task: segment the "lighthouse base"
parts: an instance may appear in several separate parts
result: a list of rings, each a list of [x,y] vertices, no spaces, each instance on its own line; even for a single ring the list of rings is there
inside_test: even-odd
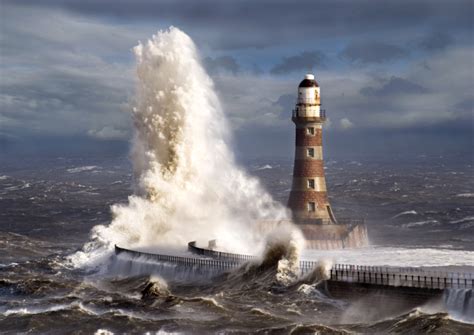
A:
[[[323,225],[317,224],[296,224],[301,230],[306,240],[306,249],[319,249],[321,250],[336,249],[359,248],[368,246],[368,234],[366,225],[362,223],[357,223],[353,224],[350,223],[346,224],[327,224]]]
[[[324,223],[323,225],[321,220],[306,220],[302,222],[284,221],[260,221],[257,226],[262,234],[267,233],[279,225],[284,224],[295,224],[302,232],[306,241],[306,249],[315,249],[324,250],[339,249],[360,248],[368,246],[369,242],[367,228],[363,220],[339,219],[337,223]]]

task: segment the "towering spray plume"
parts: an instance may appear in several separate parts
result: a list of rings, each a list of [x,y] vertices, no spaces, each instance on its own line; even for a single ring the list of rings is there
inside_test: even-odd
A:
[[[132,111],[134,131],[132,154],[135,182],[135,194],[129,197],[128,205],[112,205],[113,221],[109,226],[96,226],[93,230],[93,241],[85,249],[110,249],[114,243],[125,246],[136,246],[172,244],[182,245],[197,238],[208,239],[215,238],[231,249],[243,251],[258,238],[253,229],[257,220],[277,220],[287,218],[286,210],[272,199],[261,187],[256,179],[250,177],[237,167],[228,145],[229,129],[213,87],[213,83],[200,63],[196,48],[190,37],[173,26],[169,30],[159,32],[144,44],[140,44],[133,49],[136,57],[138,82],[135,105]]]

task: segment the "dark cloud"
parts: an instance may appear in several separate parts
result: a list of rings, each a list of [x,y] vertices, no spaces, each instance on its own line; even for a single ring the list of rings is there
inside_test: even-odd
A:
[[[286,94],[279,96],[279,98],[273,104],[273,106],[281,108],[282,112],[278,115],[279,119],[284,120],[288,120],[291,112],[294,109],[296,100],[296,95],[294,94]]]
[[[284,158],[293,157],[294,153],[294,126],[288,118],[287,124],[281,127],[254,125],[249,125],[248,127],[237,129],[235,139],[235,149],[237,157],[247,157],[252,156],[261,158],[262,157],[282,157]]]
[[[34,8],[10,8],[6,7],[7,15],[2,15],[2,37],[0,44],[2,51],[2,62],[0,86],[0,115],[1,131],[19,136],[64,134],[75,135],[95,134],[99,139],[124,136],[129,125],[128,116],[123,112],[133,87],[133,76],[130,65],[108,62],[107,57],[113,49],[123,50],[128,55],[130,42],[123,42],[130,38],[127,30],[94,22],[85,22],[63,13]],[[26,15],[30,15],[29,24],[18,25]],[[89,37],[94,33],[94,39]],[[119,39],[114,33],[121,36]]]
[[[210,57],[206,57],[203,61],[206,68],[211,74],[222,72],[230,72],[234,74],[240,71],[240,67],[235,58],[231,56],[220,56],[215,58]]]
[[[106,124],[118,124],[124,128],[128,127],[128,121],[126,115],[122,112],[127,101],[127,87],[131,82],[110,87],[108,80],[118,80],[115,76],[102,72],[96,76],[92,74],[74,74],[59,70],[50,68],[34,72],[14,80],[2,80],[0,86],[1,95],[0,100],[0,114],[4,119],[3,130],[10,131],[17,134],[67,134],[71,135],[84,134],[90,131],[95,131],[98,126],[101,130]],[[107,134],[103,131],[98,133],[97,137],[105,138]]]
[[[454,106],[455,108],[456,109],[460,110],[460,111],[472,113],[474,110],[474,98],[472,97],[470,97],[466,99],[461,101]]]
[[[339,120],[346,119],[355,123],[352,133],[371,131],[378,128],[381,132],[399,131],[401,139],[405,133],[424,124],[427,132],[437,132],[451,124],[450,129],[472,126],[471,77],[467,69],[472,68],[472,28],[473,14],[471,1],[417,0],[402,3],[390,0],[379,2],[361,0],[356,3],[345,0],[302,1],[296,5],[290,1],[248,1],[227,2],[211,1],[88,0],[80,1],[49,0],[39,1],[1,1],[1,24],[0,135],[18,138],[31,134],[41,136],[74,134],[92,139],[120,139],[128,136],[128,113],[120,113],[133,93],[133,64],[130,48],[156,31],[174,25],[190,35],[205,58],[204,62],[211,73],[238,73],[238,76],[218,76],[214,78],[231,125],[239,131],[237,140],[245,142],[243,148],[254,146],[257,155],[265,151],[276,142],[292,150],[293,126],[290,119],[300,75],[272,76],[267,73],[280,74],[306,70],[325,61],[326,67],[320,74],[324,103],[333,122],[327,132],[345,142],[350,131],[341,136],[337,126]],[[347,61],[342,64],[334,55],[341,51]],[[409,46],[416,47],[408,58]],[[372,63],[385,65],[371,68]]]
[[[444,49],[448,46],[453,44],[454,40],[451,36],[444,32],[432,32],[432,33],[424,37],[420,42],[420,47],[428,51],[439,50]]]
[[[256,64],[252,64],[251,68],[251,72],[255,75],[261,75],[265,72]]]
[[[349,45],[341,52],[340,56],[343,58],[355,63],[365,64],[374,63],[382,63],[405,57],[408,53],[406,50],[398,46],[389,44],[382,42],[372,41],[370,42],[365,42],[353,43]]]
[[[399,77],[392,76],[388,81],[380,87],[376,88],[372,87],[365,87],[360,90],[361,94],[365,96],[384,96],[406,94],[424,94],[430,91],[420,85]]]
[[[468,0],[445,1],[441,0],[422,0],[406,1],[401,5],[398,0],[377,1],[363,0],[355,2],[344,0],[323,0],[316,2],[309,0],[299,1],[297,5],[291,1],[257,1],[245,0],[229,3],[224,1],[160,0],[155,1],[145,0],[125,1],[107,0],[95,1],[91,0],[81,1],[47,0],[42,1],[30,0],[11,0],[4,3],[21,4],[25,6],[46,6],[63,9],[88,16],[112,18],[116,20],[141,22],[140,24],[152,22],[164,22],[178,26],[186,30],[191,27],[206,33],[206,37],[195,36],[199,41],[220,49],[257,48],[280,44],[284,41],[304,41],[310,36],[314,38],[322,38],[344,36],[352,36],[369,32],[376,34],[383,31],[397,37],[404,36],[410,37],[414,27],[428,27],[432,26],[447,27],[452,30],[472,29],[472,2]]]
[[[317,66],[321,66],[324,64],[326,57],[321,51],[305,51],[297,55],[283,58],[282,62],[278,64],[271,69],[271,74],[284,74],[296,71],[306,71],[311,72],[312,69]]]

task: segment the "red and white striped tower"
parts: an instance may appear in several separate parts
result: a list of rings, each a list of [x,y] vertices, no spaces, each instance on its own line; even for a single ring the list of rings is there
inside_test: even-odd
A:
[[[331,207],[328,200],[323,162],[322,147],[322,127],[326,118],[324,110],[321,110],[320,87],[316,81],[313,74],[306,74],[304,80],[299,84],[298,91],[298,96],[296,106],[293,111],[292,120],[296,125],[295,148],[295,155],[292,186],[288,202],[288,207],[292,210],[293,220],[297,223],[336,223]]]

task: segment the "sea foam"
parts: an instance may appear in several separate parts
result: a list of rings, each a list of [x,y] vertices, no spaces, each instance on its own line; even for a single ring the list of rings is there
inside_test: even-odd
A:
[[[261,239],[261,234],[255,230],[257,220],[278,220],[288,218],[287,210],[274,200],[261,186],[257,179],[251,177],[236,165],[229,143],[229,128],[215,91],[213,83],[202,67],[198,53],[192,39],[177,28],[172,27],[165,31],[160,31],[145,43],[140,43],[133,49],[136,58],[137,88],[132,115],[134,134],[131,153],[134,173],[134,194],[129,197],[127,204],[117,204],[112,207],[113,221],[107,226],[96,226],[92,232],[92,241],[85,246],[83,251],[71,258],[76,265],[84,265],[111,252],[114,244],[129,247],[153,245],[185,245],[188,241],[217,239],[221,248],[242,253],[254,251],[255,246]]]

